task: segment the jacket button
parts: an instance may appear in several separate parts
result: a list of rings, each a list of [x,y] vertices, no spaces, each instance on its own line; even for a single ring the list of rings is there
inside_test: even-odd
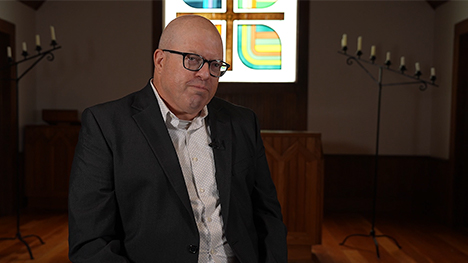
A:
[[[198,252],[198,247],[195,245],[189,245],[188,250],[190,253],[195,254]]]

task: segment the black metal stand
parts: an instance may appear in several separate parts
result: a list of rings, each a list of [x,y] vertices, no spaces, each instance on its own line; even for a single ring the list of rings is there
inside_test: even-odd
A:
[[[377,238],[384,237],[390,238],[394,241],[398,248],[401,248],[396,239],[388,235],[376,235],[375,230],[377,188],[378,170],[379,144],[380,128],[381,108],[382,86],[390,86],[414,84],[420,84],[419,90],[423,91],[426,90],[428,84],[434,86],[435,76],[431,77],[432,82],[429,82],[419,79],[421,74],[418,70],[415,75],[416,77],[404,74],[405,68],[400,66],[400,71],[393,70],[389,68],[390,64],[390,61],[386,61],[384,66],[374,64],[376,58],[372,56],[371,61],[360,60],[360,54],[357,54],[357,57],[346,54],[346,50],[338,53],[348,56],[347,64],[352,65],[355,61],[378,85],[379,90],[378,95],[377,120],[376,135],[375,162],[373,189],[372,223],[370,233],[368,234],[352,234],[347,236],[339,245],[344,245],[348,238],[355,236],[372,237],[375,245],[377,257],[380,258],[379,247],[377,240]],[[413,79],[413,81],[409,82],[389,83],[383,84],[383,73],[384,69],[404,76]],[[378,80],[373,76],[361,62],[364,62],[379,67]]]
[[[42,53],[40,47],[37,47],[38,54],[34,56],[28,57],[28,53],[23,52],[24,59],[17,62],[9,61],[9,65],[3,69],[15,67],[16,77],[15,79],[11,79],[11,81],[15,81],[16,97],[16,106],[17,138],[16,145],[17,153],[17,157],[16,184],[16,217],[17,231],[15,236],[10,238],[0,238],[0,240],[13,240],[17,239],[23,243],[26,247],[29,253],[31,259],[34,259],[31,249],[25,238],[35,237],[42,243],[40,244],[45,244],[43,240],[37,235],[30,235],[22,236],[20,229],[20,198],[21,200],[20,191],[20,161],[19,140],[20,136],[19,113],[19,81],[36,65],[45,57],[46,57],[48,61],[53,61],[55,57],[54,58],[53,51],[62,47],[56,45],[55,40],[52,43],[53,48]],[[18,77],[18,70],[17,65],[27,61],[33,60],[33,58],[37,60],[30,66]]]

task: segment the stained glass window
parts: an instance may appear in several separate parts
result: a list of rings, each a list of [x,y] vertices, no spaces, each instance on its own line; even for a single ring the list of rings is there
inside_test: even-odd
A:
[[[164,7],[164,26],[178,16],[189,14],[197,14],[207,17],[215,24],[222,37],[225,50],[223,59],[230,64],[232,68],[219,80],[223,82],[295,82],[296,78],[297,5],[297,0],[165,0]]]

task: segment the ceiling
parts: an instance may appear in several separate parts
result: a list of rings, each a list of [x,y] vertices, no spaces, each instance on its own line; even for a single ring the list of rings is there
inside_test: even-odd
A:
[[[30,7],[35,10],[38,10],[46,0],[33,0],[35,1],[17,0],[20,2]],[[449,1],[450,0],[426,0],[426,1],[434,10],[441,5]]]
[[[426,0],[428,3],[434,10],[441,5],[449,1],[450,0]]]
[[[46,0],[27,1],[23,0],[17,0],[20,2],[30,7],[35,10],[38,10],[41,6]]]

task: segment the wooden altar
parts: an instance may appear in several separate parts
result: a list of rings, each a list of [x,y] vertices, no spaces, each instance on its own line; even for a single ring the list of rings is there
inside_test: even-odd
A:
[[[321,243],[323,208],[323,158],[321,142],[321,135],[317,133],[305,132],[267,131],[262,131],[262,137],[264,142],[266,154],[273,180],[277,188],[278,198],[281,204],[282,208],[283,219],[288,229],[288,235],[287,239],[288,247],[288,259],[293,260],[312,259],[311,246]]]

